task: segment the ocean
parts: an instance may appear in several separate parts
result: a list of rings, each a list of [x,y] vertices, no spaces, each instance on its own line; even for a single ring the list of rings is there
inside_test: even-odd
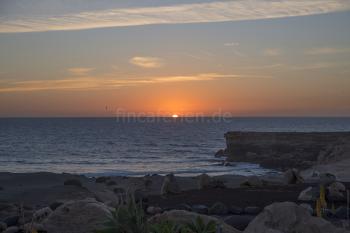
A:
[[[89,176],[116,175],[137,176],[148,174],[166,174],[172,172],[179,175],[186,176],[204,173],[212,175],[230,174],[247,175],[260,175],[277,172],[272,170],[261,168],[258,164],[242,163],[236,163],[231,166],[222,166],[223,159],[213,157],[217,150],[225,148],[224,132],[231,131],[300,131],[308,132],[315,131],[350,131],[350,118],[214,118],[108,118],[1,118],[0,123],[0,172],[35,172],[44,171],[60,173],[64,172],[82,174]]]

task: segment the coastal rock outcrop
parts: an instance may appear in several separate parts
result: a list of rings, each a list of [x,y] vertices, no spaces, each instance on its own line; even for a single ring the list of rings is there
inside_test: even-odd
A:
[[[184,224],[195,221],[195,219],[199,216],[203,219],[204,223],[207,223],[212,220],[222,227],[222,233],[240,233],[240,231],[232,227],[218,219],[213,217],[195,213],[182,210],[170,210],[172,211],[167,211],[161,214],[153,216],[153,217],[149,219],[150,224],[151,223],[160,223],[158,222],[169,220],[178,224]]]
[[[46,231],[53,233],[91,233],[98,229],[102,227],[108,217],[111,217],[111,213],[107,206],[93,199],[87,198],[89,199],[68,202],[57,208],[54,212],[50,214],[48,218],[43,221],[43,225]]]
[[[350,232],[343,229],[337,228],[329,222],[321,218],[311,216],[309,212],[303,207],[291,202],[283,202],[279,203],[275,203],[268,206],[253,220],[249,224],[243,233],[276,233],[278,232],[289,233],[348,233]]]
[[[265,167],[278,168],[307,168],[325,161],[328,163],[333,162],[350,157],[350,132],[262,132],[229,132],[225,134],[227,149],[224,151],[228,161],[249,162],[258,163]]]

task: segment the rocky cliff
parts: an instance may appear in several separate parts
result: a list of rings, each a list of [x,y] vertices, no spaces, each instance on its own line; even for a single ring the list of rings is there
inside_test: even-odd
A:
[[[279,168],[283,169],[293,167],[302,168],[306,168],[316,164],[320,164],[338,161],[346,158],[350,158],[350,132],[263,132],[229,132],[225,134],[227,147],[225,151],[228,161],[237,161],[258,163],[266,167]]]

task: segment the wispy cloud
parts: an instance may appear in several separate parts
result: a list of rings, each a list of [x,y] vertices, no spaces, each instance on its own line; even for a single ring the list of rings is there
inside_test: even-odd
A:
[[[282,54],[282,53],[281,49],[275,48],[267,48],[269,49],[265,49],[263,52],[264,55],[267,56],[278,56]]]
[[[5,33],[42,31],[63,30],[73,30],[97,28],[108,27],[119,27],[140,25],[159,24],[198,23],[263,19],[320,14],[341,11],[345,11],[350,9],[350,0],[277,0],[273,1],[257,0],[237,0],[235,1],[219,1],[200,3],[181,4],[168,6],[142,7],[126,8],[112,8],[107,10],[85,11],[75,13],[48,15],[36,15],[36,14],[21,16],[23,14],[13,14],[0,17],[0,32]],[[29,0],[26,4],[30,4]]]
[[[342,53],[350,53],[350,48],[339,48],[325,47],[321,47],[319,48],[312,48],[305,51],[305,54],[310,55],[326,55]]]
[[[94,68],[79,67],[75,67],[73,68],[69,68],[68,71],[71,75],[81,76],[85,76],[89,74],[90,72],[94,70]]]
[[[135,56],[129,60],[130,63],[137,66],[145,68],[158,68],[164,65],[162,59],[155,57],[145,57]]]
[[[0,92],[20,92],[27,91],[62,90],[91,90],[98,89],[96,90],[112,89],[130,86],[152,84],[174,82],[204,81],[217,80],[223,78],[229,78],[250,77],[257,78],[261,76],[251,76],[232,74],[206,73],[201,74],[189,75],[180,75],[156,77],[148,78],[122,79],[114,78],[109,76],[93,77],[79,77],[69,78],[58,80],[43,80],[21,81],[15,81],[7,80],[2,82],[0,86]]]
[[[343,63],[339,63],[325,62],[318,62],[316,63],[307,64],[303,65],[293,66],[288,67],[292,70],[313,70],[326,69],[340,66],[344,65]]]
[[[228,43],[224,43],[224,46],[232,47],[235,46],[239,46],[239,43],[237,42],[226,42]]]

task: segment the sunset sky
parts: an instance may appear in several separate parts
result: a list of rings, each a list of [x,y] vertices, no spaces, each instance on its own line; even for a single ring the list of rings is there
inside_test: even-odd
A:
[[[0,117],[37,116],[112,116],[121,112],[132,112],[148,115],[193,115],[198,114],[229,113],[233,116],[350,116],[350,0],[243,0],[223,1],[213,0],[127,0],[122,1],[102,0],[0,0]]]

